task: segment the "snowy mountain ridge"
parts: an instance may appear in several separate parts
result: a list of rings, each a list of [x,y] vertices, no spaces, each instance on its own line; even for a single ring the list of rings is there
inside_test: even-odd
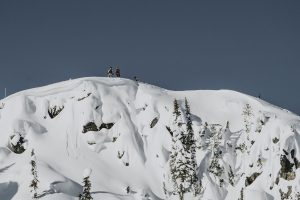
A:
[[[201,194],[195,195],[188,193],[184,195],[184,199],[230,200],[247,199],[300,199],[300,117],[290,112],[272,105],[260,99],[229,90],[171,91],[147,84],[120,78],[100,78],[92,77],[65,81],[47,86],[23,91],[0,100],[0,200],[28,200],[33,198],[30,186],[32,179],[30,160],[35,160],[38,183],[37,194],[39,199],[53,199],[57,200],[76,199],[82,193],[83,179],[82,173],[90,168],[91,194],[94,199],[156,200],[163,199],[179,199],[173,187],[174,183],[170,170],[172,150],[174,146],[174,114],[174,100],[176,99],[183,118],[185,109],[185,97],[189,103],[196,150],[196,174],[202,188]],[[33,148],[35,156],[30,156]]]

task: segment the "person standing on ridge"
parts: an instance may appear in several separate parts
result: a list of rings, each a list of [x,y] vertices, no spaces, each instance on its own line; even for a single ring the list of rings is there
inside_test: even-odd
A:
[[[108,77],[113,77],[113,68],[111,67],[110,66],[107,73]]]
[[[119,67],[116,67],[115,73],[116,77],[120,77],[120,71]]]

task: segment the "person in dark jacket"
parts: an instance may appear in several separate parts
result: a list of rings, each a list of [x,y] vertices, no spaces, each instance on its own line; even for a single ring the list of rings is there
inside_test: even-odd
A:
[[[116,77],[120,77],[120,71],[119,67],[116,67],[115,73]]]
[[[108,77],[113,77],[113,68],[111,67],[110,66],[107,73]]]

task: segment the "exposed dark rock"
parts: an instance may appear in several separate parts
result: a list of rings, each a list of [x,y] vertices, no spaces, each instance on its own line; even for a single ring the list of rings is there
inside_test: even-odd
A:
[[[123,151],[121,154],[118,150],[118,158],[120,159],[124,156],[125,152]]]
[[[291,151],[291,156],[294,161],[294,164],[296,169],[300,168],[300,163],[296,157],[295,156],[295,151],[293,148]]]
[[[90,145],[95,145],[97,143],[94,141],[88,141],[87,143]]]
[[[152,128],[157,124],[158,120],[158,118],[156,117],[151,121],[150,126],[150,128]]]
[[[249,177],[246,177],[245,184],[246,187],[252,184],[255,180],[261,173],[256,172],[254,173]]]
[[[296,176],[295,171],[294,173],[293,168],[294,164],[290,162],[288,158],[287,159],[286,155],[281,155],[280,161],[281,167],[279,174],[280,174],[280,177],[286,180],[294,180]]]
[[[171,127],[166,126],[167,131],[169,132],[172,137],[173,137],[173,133],[170,128]]]
[[[276,137],[272,139],[273,143],[275,144],[279,142],[279,139]]]
[[[48,113],[51,119],[55,118],[64,108],[64,106],[60,107],[56,106],[52,107],[53,108],[49,107],[48,109]]]
[[[82,133],[85,133],[89,131],[98,131],[98,129],[95,123],[93,122],[88,122],[87,124],[83,126],[83,130]]]
[[[294,158],[295,156],[295,150],[293,148],[291,151],[291,157]]]
[[[78,98],[78,101],[80,101],[90,96],[91,94],[92,93],[88,93],[87,96],[81,97],[83,98]]]
[[[107,129],[111,129],[113,127],[114,123],[102,123],[100,127],[99,126],[99,131],[103,128]]]
[[[275,181],[275,184],[278,185],[280,180],[279,176],[278,175]]]

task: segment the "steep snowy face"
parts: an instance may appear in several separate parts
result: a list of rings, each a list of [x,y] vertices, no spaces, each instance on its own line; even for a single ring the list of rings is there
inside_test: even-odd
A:
[[[189,101],[196,153],[196,171],[197,179],[201,185],[201,193],[195,195],[186,193],[183,199],[252,199],[254,195],[256,199],[300,199],[300,118],[289,112],[271,105],[259,99],[232,91],[170,91],[146,84],[119,78],[82,78],[24,91],[10,96],[0,101],[0,199],[7,200],[11,199],[18,200],[31,199],[34,192],[34,178],[38,179],[36,193],[40,199],[77,199],[86,186],[82,176],[88,177],[91,184],[91,196],[96,199],[178,199],[172,178],[170,154],[175,155],[174,148],[176,139],[172,133],[176,127],[174,123],[174,99],[177,99],[180,112],[184,115],[184,99]],[[31,155],[33,148],[35,155]]]

